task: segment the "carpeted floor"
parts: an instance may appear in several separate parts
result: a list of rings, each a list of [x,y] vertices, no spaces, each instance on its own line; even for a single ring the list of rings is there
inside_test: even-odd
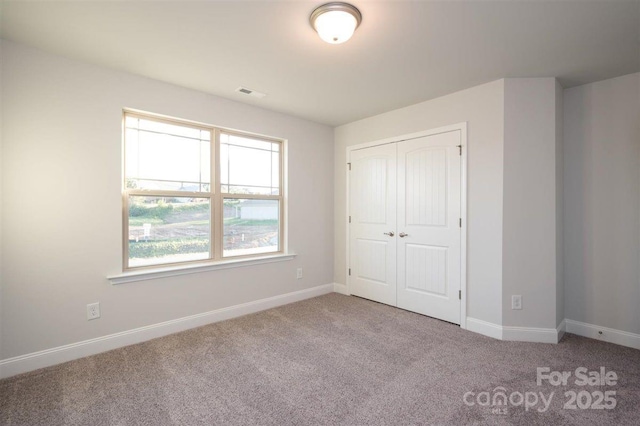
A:
[[[450,324],[358,298],[331,294],[248,316],[211,325],[0,381],[0,425],[411,425],[521,424],[526,425],[640,425],[640,351],[567,334],[559,345],[503,342],[469,332]],[[601,366],[618,374],[617,384],[605,386],[576,386],[575,369],[581,367],[599,371]],[[552,386],[546,381],[539,387],[536,382],[536,367],[549,367],[551,371],[571,371],[567,385]],[[618,404],[612,409],[587,409],[599,399],[598,392],[615,391],[602,405]],[[583,392],[572,410],[562,406],[570,400],[567,391]],[[489,403],[501,390],[512,399],[503,405]],[[530,407],[519,405],[522,397],[528,399]],[[541,397],[551,401],[546,412]]]

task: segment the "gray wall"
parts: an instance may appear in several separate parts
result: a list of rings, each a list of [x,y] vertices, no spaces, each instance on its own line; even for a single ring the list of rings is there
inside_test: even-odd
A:
[[[77,62],[7,42],[2,42],[2,153],[2,253],[1,360],[11,357],[320,285],[332,283],[333,265],[333,130],[329,127],[137,76]],[[121,114],[125,107],[288,139],[289,247],[299,256],[291,261],[208,272],[112,286],[105,277],[122,272],[121,173]],[[102,319],[87,322],[86,303],[101,302]],[[296,267],[304,267],[304,280],[295,280]]]
[[[503,270],[503,326],[556,328],[557,244],[556,150],[556,80],[552,78],[505,78],[504,156]],[[522,310],[511,310],[511,295],[522,295]]]
[[[0,66],[0,268],[2,268],[3,249],[2,226],[2,215],[4,202],[3,195],[3,137],[4,133],[3,118],[3,108],[4,100],[2,82],[3,78],[2,70],[2,66]],[[3,323],[2,318],[3,282],[2,274],[0,270],[0,361],[2,358],[3,344],[2,337]],[[2,57],[4,44],[0,41],[0,60]]]
[[[502,324],[502,219],[504,80],[499,80],[445,96],[341,126],[335,129],[335,283],[346,284],[346,215],[346,150],[347,146],[398,136],[462,122],[468,122],[468,242],[467,273],[468,281],[467,316],[496,324]]]
[[[640,90],[640,73],[629,75],[564,90],[564,180],[565,304],[565,318],[634,333],[640,333]]]
[[[563,88],[556,80],[556,101],[555,105],[556,117],[555,129],[556,133],[556,157],[555,161],[556,165],[555,175],[556,179],[556,277],[556,326],[560,325],[565,318],[564,303],[564,296],[565,292],[564,287],[564,157],[563,153],[564,147],[563,139],[564,127]]]

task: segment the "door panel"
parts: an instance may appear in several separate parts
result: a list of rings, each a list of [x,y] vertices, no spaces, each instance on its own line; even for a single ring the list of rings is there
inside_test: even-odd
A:
[[[431,246],[419,244],[406,244],[406,288],[411,291],[447,297],[447,273],[446,269],[447,261],[447,253],[448,249],[444,247]]]
[[[446,147],[434,147],[430,148],[416,149],[405,154],[406,208],[406,225],[441,226],[446,226],[446,200],[447,190]]]
[[[459,222],[461,215],[461,164],[458,147],[461,143],[459,130],[398,143],[398,166],[397,245],[398,251],[397,307],[460,324],[460,302],[458,294],[460,289],[461,233]]]
[[[350,205],[351,223],[349,228],[350,234],[350,292],[355,295],[395,306],[396,302],[396,237],[384,234],[396,230],[396,147],[394,143],[360,150],[352,151],[350,157],[351,166],[350,179]]]
[[[387,284],[387,252],[389,243],[386,241],[378,241],[358,238],[354,248],[358,255],[356,271],[358,277],[383,284]]]

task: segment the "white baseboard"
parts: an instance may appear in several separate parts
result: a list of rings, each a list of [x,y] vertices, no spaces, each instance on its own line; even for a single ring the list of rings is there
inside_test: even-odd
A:
[[[147,326],[36,352],[18,356],[0,361],[0,378],[4,378],[45,367],[51,366],[83,357],[134,344],[197,327],[253,313],[322,295],[334,292],[334,283],[320,286],[241,304]]]
[[[557,328],[557,342],[559,342],[562,338],[564,335],[566,331],[566,321],[567,320],[563,319]]]
[[[333,283],[333,291],[344,295],[350,295],[347,285],[338,283]]]
[[[540,328],[528,327],[502,326],[502,340],[527,342],[544,343],[558,343],[558,330],[555,328]]]
[[[566,332],[578,335],[624,346],[636,349],[640,349],[640,334],[637,334],[595,325],[572,320],[566,319]]]
[[[640,334],[636,334],[619,330],[608,328],[567,319],[563,320],[555,329],[523,327],[502,326],[473,318],[467,317],[467,330],[500,340],[546,343],[558,343],[565,333],[570,333],[632,348],[640,349]]]
[[[502,339],[502,327],[496,324],[473,318],[467,316],[466,323],[466,328],[467,330],[500,340]]]
[[[511,326],[503,326],[470,317],[467,317],[466,328],[467,330],[500,340],[531,342],[542,343],[557,343],[561,334],[561,328],[564,334],[564,321],[555,329],[547,328],[519,327]]]

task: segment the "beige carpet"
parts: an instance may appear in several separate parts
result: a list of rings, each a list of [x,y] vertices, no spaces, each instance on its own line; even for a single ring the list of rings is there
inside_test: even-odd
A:
[[[332,294],[169,336],[0,381],[0,424],[7,425],[408,425],[413,424],[640,425],[640,351],[567,334],[559,345],[503,342],[465,331],[454,325],[354,297]],[[536,367],[573,372],[580,366],[596,371],[602,366],[618,375],[616,386],[576,386],[573,374],[566,386],[536,385]],[[565,408],[565,391],[615,391],[615,409]],[[517,403],[518,393],[541,392],[546,399],[554,391],[548,410],[541,412],[543,402],[527,410],[523,405],[485,406],[484,390],[492,397],[499,386]],[[590,406],[584,394],[580,404]],[[468,392],[466,400],[476,405],[466,405],[462,398]]]

